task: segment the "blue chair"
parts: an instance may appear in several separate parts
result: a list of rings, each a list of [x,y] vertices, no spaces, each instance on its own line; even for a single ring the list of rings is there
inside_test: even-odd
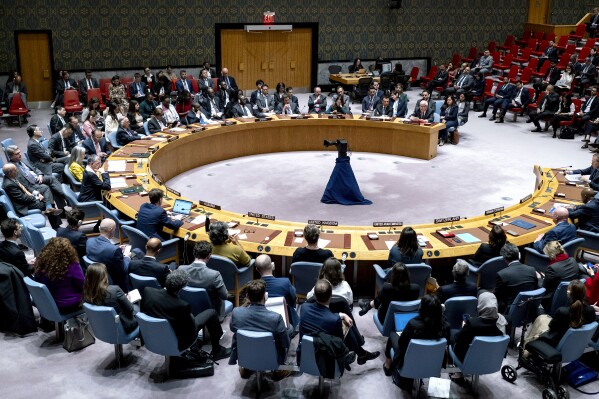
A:
[[[552,298],[552,303],[551,308],[549,314],[554,315],[556,311],[559,307],[566,306],[568,305],[567,288],[570,282],[568,281],[562,281],[558,286],[555,291]]]
[[[259,332],[240,329],[236,332],[237,344],[238,362],[239,366],[256,372],[256,380],[259,393],[261,390],[261,385],[264,372],[278,370],[279,366],[278,361],[277,351],[274,339],[273,334],[269,332]]]
[[[33,226],[41,228],[46,226],[46,220],[45,216],[40,212],[42,211],[35,209],[37,210],[29,210],[27,215],[22,217],[25,220],[29,221]],[[13,205],[8,196],[4,195],[0,195],[0,206],[2,206],[7,215],[9,211],[16,215],[16,211]]]
[[[118,144],[117,140],[116,139],[116,131],[112,131],[107,134],[107,137],[110,143],[113,147],[115,150],[121,148],[122,148],[122,146]]]
[[[324,377],[320,373],[316,360],[315,355],[314,341],[313,337],[304,334],[301,341],[301,356],[299,368],[300,372],[310,375],[319,377],[319,393],[321,398],[323,396],[324,386]],[[341,374],[336,361],[335,361],[335,378],[339,378]]]
[[[417,316],[421,301],[419,298],[418,300],[401,302],[399,301],[394,301],[390,302],[383,324],[379,321],[377,312],[373,312],[373,320],[380,333],[387,338],[392,332],[396,331],[395,320],[395,313],[403,313],[412,314],[412,317]]]
[[[484,289],[489,291],[493,291],[495,287],[497,273],[507,267],[507,262],[500,256],[488,260],[478,267],[470,265],[469,268],[469,281],[476,283],[479,289]]]
[[[399,371],[400,376],[414,379],[412,389],[412,397],[416,398],[419,392],[421,379],[432,377],[440,377],[442,365],[446,349],[447,343],[445,338],[434,340],[411,339],[405,354],[403,365]],[[393,349],[392,351],[392,357],[394,356]]]
[[[545,272],[550,259],[545,255],[540,253],[533,248],[529,247],[525,247],[526,259],[526,264],[534,267],[539,272]],[[565,251],[569,257],[575,258],[577,252],[580,246],[584,244],[585,238],[579,237],[563,245]]]
[[[127,224],[121,224],[121,227],[124,233],[129,239],[129,243],[131,244],[132,250],[137,249],[143,253],[145,253],[145,247],[149,237],[141,231]],[[162,242],[162,248],[157,257],[157,261],[164,263],[170,261],[174,261],[178,264],[179,263],[178,250],[179,238],[176,237]]]
[[[449,346],[449,353],[454,363],[464,375],[472,375],[472,388],[476,393],[476,387],[478,383],[480,375],[491,374],[500,370],[506,353],[509,340],[509,336],[495,336],[491,337],[485,336],[476,336],[472,342],[464,358],[463,362],[458,359],[453,350],[452,346]]]
[[[0,143],[4,152],[7,162],[11,162],[10,161],[7,151],[8,146],[13,145],[15,145],[15,143],[12,138],[9,138],[2,140]]]
[[[384,285],[388,270],[383,269],[380,265],[374,263],[373,267],[375,270],[375,292],[374,297],[376,297],[378,293],[382,290],[383,285]]]
[[[67,314],[62,314],[60,313],[56,304],[46,285],[37,282],[26,276],[24,280],[35,306],[38,309],[40,316],[50,321],[55,323],[55,335],[58,342],[61,336],[62,326],[61,326],[65,321],[84,313],[83,309],[75,312]]]
[[[584,243],[581,247],[581,259],[583,259],[585,251],[591,251],[595,253],[599,253],[599,233],[597,233],[585,230],[580,230],[580,228],[577,232],[577,236],[585,239]]]
[[[511,343],[515,342],[515,329],[529,324],[537,315],[537,310],[542,299],[546,291],[545,288],[541,288],[534,290],[521,292],[517,295],[512,304],[508,307],[507,318],[510,321],[511,329],[510,333]]]
[[[254,262],[256,262],[252,259],[249,266],[238,268],[230,259],[217,255],[212,255],[207,263],[207,267],[219,271],[226,287],[229,293],[235,294],[235,307],[239,306],[239,295],[243,286],[253,279]]]
[[[295,262],[290,265],[290,274],[292,277],[292,283],[296,290],[296,297],[299,298],[305,299],[307,295],[315,285],[322,267],[322,263],[306,262]]]
[[[0,177],[4,177],[4,172],[3,174],[2,168],[4,165],[4,161],[3,163],[2,158],[0,158]]]
[[[179,298],[180,298],[190,304],[193,315],[196,315],[207,309],[214,309],[219,313],[219,319],[221,320],[233,311],[233,303],[225,299],[223,302],[223,309],[215,309],[212,303],[211,299],[206,289],[188,286],[185,286],[179,293]]]
[[[51,228],[47,227],[38,228],[29,223],[27,220],[23,220],[21,219],[24,229],[23,229],[21,238],[25,238],[25,241],[27,241],[27,245],[34,251],[34,255],[38,256],[41,251],[46,245],[48,241],[52,238],[56,237],[56,231]]]
[[[467,314],[473,317],[477,317],[477,309],[478,299],[473,296],[459,296],[448,299],[444,304],[444,314],[446,321],[450,324],[451,334],[451,342],[453,342],[453,337],[456,332],[461,329],[463,321],[463,315]]]
[[[409,272],[411,282],[419,285],[420,289],[420,298],[424,295],[427,280],[431,275],[432,267],[423,263],[421,264],[407,264],[406,266]]]
[[[88,256],[84,255],[83,257],[83,261],[85,262],[87,267],[93,263],[97,263],[95,261],[91,260]]]
[[[112,307],[94,305],[89,303],[84,303],[83,308],[87,316],[95,337],[104,342],[114,345],[115,360],[118,366],[123,360],[123,344],[128,344],[139,336],[140,329],[138,327],[129,334],[125,333],[122,324],[118,320],[116,310]]]
[[[79,202],[78,198],[78,194],[74,192],[68,184],[63,183],[62,188],[67,202],[71,207],[75,207],[81,210],[85,213],[85,221],[89,221],[92,220],[96,221],[101,220],[101,213],[95,204],[102,203],[99,201]]]
[[[148,125],[149,120],[146,120],[143,124],[144,131],[146,136],[152,135],[151,134],[149,130]]]
[[[155,277],[143,276],[132,273],[129,273],[129,277],[132,285],[134,289],[136,289],[143,295],[145,287],[151,287],[160,289],[161,287],[156,278]]]
[[[127,226],[131,226],[135,225],[135,220],[130,220],[120,219],[118,210],[109,210],[104,204],[100,203],[95,203],[101,215],[101,219],[105,219],[107,218],[111,219],[116,223],[117,235],[119,239],[120,244],[126,241],[127,236],[122,232],[122,226],[126,225]]]
[[[69,165],[65,165],[63,172],[69,182],[71,187],[75,192],[79,192],[82,183],[78,180],[76,179],[72,173],[69,168]]]
[[[175,356],[179,356],[183,353],[178,348],[178,340],[173,329],[167,320],[152,317],[141,312],[137,312],[135,317],[138,322],[141,334],[144,340],[144,344],[147,349],[152,352],[160,355],[165,356],[165,360],[167,375],[170,378],[170,357]]]

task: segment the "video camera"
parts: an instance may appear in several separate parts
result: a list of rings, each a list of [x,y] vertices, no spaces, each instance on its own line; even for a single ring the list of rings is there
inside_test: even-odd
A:
[[[326,140],[325,138],[324,143],[324,147],[335,146],[338,152],[338,157],[346,157],[347,155],[348,147],[348,143],[346,139],[338,139],[334,141],[332,140]]]

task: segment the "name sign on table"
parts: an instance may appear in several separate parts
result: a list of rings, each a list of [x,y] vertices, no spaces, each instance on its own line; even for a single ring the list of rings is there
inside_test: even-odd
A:
[[[485,211],[485,215],[489,215],[497,213],[502,212],[504,211],[504,207],[502,206],[500,207],[499,207]]]
[[[274,221],[276,216],[264,214],[251,212],[249,212],[247,213],[248,217],[251,217],[260,219],[264,219]]]
[[[178,196],[181,196],[181,193],[171,188],[167,187],[166,186],[166,190]]]
[[[373,227],[379,227],[377,228],[384,227],[399,227],[403,226],[403,222],[373,222]]]
[[[206,207],[218,210],[221,210],[221,206],[208,202],[200,200],[198,201],[200,205]]]
[[[434,219],[434,224],[435,224],[460,221],[461,220],[461,216],[452,216],[454,217],[449,217]]]
[[[318,220],[308,220],[308,224],[311,224],[325,226],[338,226],[338,221],[334,221]]]
[[[521,199],[520,199],[519,203],[521,204],[531,199],[532,198],[532,194],[530,194],[526,196]]]

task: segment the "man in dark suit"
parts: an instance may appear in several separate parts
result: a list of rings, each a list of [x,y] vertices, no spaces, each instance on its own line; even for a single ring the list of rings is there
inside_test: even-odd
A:
[[[557,68],[556,64],[557,64],[556,60],[550,60],[550,67],[543,78],[539,78],[533,83],[533,87],[536,93],[536,98],[541,91],[545,90],[548,85],[555,85],[559,79],[561,75],[561,71]]]
[[[80,126],[78,117],[72,114],[69,118],[68,124],[72,130],[72,134],[70,137],[70,143],[67,143],[72,151],[72,149],[74,146],[82,144],[86,137],[84,135]]]
[[[389,98],[388,96],[383,96],[381,100],[377,106],[373,114],[373,116],[393,117],[393,107],[388,103],[390,103]]]
[[[596,191],[599,191],[599,153],[594,153],[592,157],[592,162],[590,166],[584,169],[570,170],[565,171],[565,174],[581,174],[581,180],[588,183],[590,188]]]
[[[206,289],[211,300],[213,308],[219,313],[220,317],[224,317],[224,302],[228,296],[228,292],[221,275],[219,271],[211,269],[206,266],[211,257],[212,249],[212,244],[204,240],[195,244],[193,250],[194,262],[189,265],[179,267],[179,269],[184,270],[188,273],[190,277],[189,286],[193,287]]]
[[[54,159],[46,148],[41,144],[40,139],[42,136],[42,132],[37,125],[30,125],[27,129],[27,133],[30,138],[27,147],[27,151],[29,159],[32,165],[41,171],[47,176],[52,176],[52,173],[56,173],[62,176],[64,165],[68,164],[69,158]]]
[[[19,247],[17,240],[21,235],[21,227],[17,219],[11,218],[7,218],[2,221],[0,225],[0,230],[5,239],[0,244],[0,261],[8,263],[18,268],[22,272],[24,276],[31,276],[34,271],[33,264],[27,262],[25,254]]]
[[[512,84],[507,76],[503,80],[503,84],[498,88],[493,97],[486,99],[483,108],[483,113],[478,117],[481,118],[486,117],[487,109],[488,111],[489,106],[493,105],[492,117],[488,120],[494,121],[496,118],[497,109],[501,106],[505,99],[509,99],[513,96],[513,92],[516,88],[514,84]]]
[[[587,86],[595,84],[596,67],[592,63],[591,57],[587,57],[584,64],[581,69],[580,74],[580,79],[579,83],[580,91],[579,93],[580,97],[584,97],[584,92]]]
[[[332,313],[329,307],[332,295],[332,286],[327,280],[321,279],[316,282],[314,290],[316,301],[312,303],[308,302],[304,303],[300,314],[299,333],[300,331],[300,343],[303,335],[309,335],[314,336],[321,332],[343,339],[348,348],[356,353],[358,357],[358,364],[361,365],[370,360],[375,359],[380,355],[379,351],[373,352],[369,352],[363,349],[363,338],[355,335],[354,331],[351,327],[353,324],[351,317],[343,313]],[[344,336],[344,330],[348,330],[348,334]]]
[[[505,314],[508,312],[508,308],[513,302],[517,295],[521,292],[534,290],[538,288],[538,278],[535,268],[519,262],[520,256],[517,246],[510,243],[506,243],[500,252],[508,266],[497,273],[496,282],[496,286],[494,292],[497,298],[498,304],[498,311]]]
[[[180,77],[176,82],[175,86],[178,94],[179,95],[184,91],[186,91],[193,94],[195,93],[192,86],[192,81],[189,79],[187,79],[187,74],[186,70],[181,70],[180,73]]]
[[[558,50],[555,46],[555,45],[554,41],[549,41],[547,48],[543,51],[543,55],[539,58],[539,62],[538,67],[541,68],[544,62],[547,61],[553,62],[557,64],[559,58],[559,54]]]
[[[555,227],[544,234],[538,236],[533,244],[534,249],[542,254],[546,244],[551,241],[558,241],[563,245],[575,239],[576,239],[576,227],[573,225],[568,223],[569,211],[565,208],[556,208],[553,213],[553,222],[555,223]]]
[[[402,100],[398,92],[393,92],[391,95],[392,105],[391,103],[392,112],[392,116],[397,117],[403,118],[406,116],[407,110],[407,103],[403,101]]]
[[[264,83],[264,81],[260,79],[256,81],[256,90],[254,91],[252,91],[250,98],[250,103],[252,106],[252,107],[256,105],[257,99],[261,92],[262,86]]]
[[[167,128],[167,122],[163,116],[164,112],[161,108],[155,108],[154,112],[152,117],[148,119],[148,129],[151,134],[157,133],[162,131]]]
[[[134,77],[134,81],[130,84],[128,89],[130,98],[139,101],[137,102],[142,102],[148,92],[147,85],[142,81],[140,73],[135,73]]]
[[[63,105],[64,94],[65,90],[77,90],[78,88],[77,84],[75,80],[70,78],[68,71],[63,71],[62,75],[62,79],[57,81],[55,89],[57,93],[57,100],[56,105]]]
[[[530,95],[528,89],[524,87],[522,82],[519,79],[516,83],[516,89],[512,91],[512,95],[504,100],[501,105],[501,109],[500,114],[498,118],[494,123],[504,123],[504,118],[507,111],[512,108],[517,108],[526,109],[531,100]]]
[[[218,80],[218,84],[220,88],[220,83],[221,81],[225,83],[228,90],[233,90],[235,93],[238,89],[238,87],[235,80],[232,76],[230,76],[227,68],[222,68],[221,72],[221,76]]]
[[[192,108],[187,114],[183,121],[186,125],[197,124],[206,124],[207,121],[201,110],[201,105],[197,102],[192,102]]]
[[[70,211],[66,212],[66,216],[68,225],[67,227],[60,227],[57,231],[56,236],[66,238],[69,240],[78,253],[81,265],[84,265],[83,258],[86,254],[87,240],[87,236],[82,232],[79,229],[85,217],[84,212],[76,208],[75,208]]]
[[[258,111],[265,113],[273,112],[275,103],[273,96],[269,94],[269,87],[266,83],[262,87],[262,92],[258,97],[256,102]]]
[[[139,107],[140,112],[144,119],[145,120],[149,119],[152,115],[158,104],[155,100],[154,102],[154,97],[153,93],[149,91],[146,95],[144,100],[140,102]]]
[[[434,111],[429,108],[426,100],[422,100],[419,104],[419,108],[411,115],[410,120],[414,122],[425,123],[432,123],[434,120]]]
[[[95,129],[91,137],[84,140],[82,145],[85,150],[87,155],[98,155],[101,159],[103,163],[111,153],[110,148],[106,139],[103,132],[99,129]]]
[[[372,86],[369,88],[368,95],[362,99],[362,113],[370,113],[374,112],[374,111],[378,105],[379,99],[376,95],[376,89]]]
[[[14,80],[6,84],[6,89],[5,94],[8,107],[9,108],[12,101],[13,96],[17,95],[20,96],[25,108],[29,109],[27,101],[27,89],[25,85],[22,81],[22,77],[18,74],[14,79]],[[27,119],[25,119],[24,122],[27,123]]]
[[[583,205],[578,205],[573,208],[568,208],[569,218],[573,221],[578,218],[577,224],[578,229],[599,233],[599,199],[595,198],[596,192],[592,189],[587,187],[582,190],[581,194]]]
[[[452,271],[454,282],[449,284],[444,285],[438,288],[436,294],[443,303],[448,299],[459,296],[477,296],[477,285],[474,283],[466,281],[469,273],[469,263],[463,260],[458,259],[453,267]]]
[[[284,321],[281,315],[275,312],[268,310],[264,305],[266,301],[266,286],[263,280],[252,280],[247,285],[247,298],[249,299],[250,305],[246,307],[238,307],[234,309],[231,318],[230,329],[234,334],[232,339],[231,356],[228,364],[233,365],[237,363],[238,356],[237,351],[237,331],[241,329],[252,331],[272,333],[274,339],[277,352],[278,365],[284,365],[290,344],[290,340],[286,330]],[[273,372],[273,380],[278,381],[290,374],[290,370],[278,370]],[[240,367],[240,373],[242,378],[249,378],[251,371]]]
[[[128,278],[126,271],[130,261],[129,257],[123,255],[124,246],[120,247],[113,244],[111,240],[117,227],[115,222],[111,219],[103,219],[100,224],[99,229],[100,235],[89,239],[88,238],[86,247],[87,255],[92,261],[105,264],[109,275],[112,281],[112,284],[117,285],[126,293],[130,290]]]
[[[205,96],[201,96],[200,103],[202,112],[206,118],[211,119],[219,119],[223,118],[223,108],[219,98],[215,94],[213,88],[207,88]]]
[[[591,96],[584,101],[581,106],[580,112],[576,116],[574,125],[580,133],[586,124],[586,123],[599,117],[599,98],[597,98],[597,87],[591,87]]]
[[[233,117],[239,117],[243,118],[247,117],[251,118],[258,117],[264,117],[265,115],[257,110],[253,109],[252,107],[247,104],[247,99],[244,95],[240,95],[239,100],[232,106]]]
[[[198,331],[205,326],[209,333],[212,345],[211,356],[215,361],[229,357],[232,349],[222,347],[219,342],[223,332],[218,319],[217,312],[213,309],[206,310],[195,316],[191,313],[191,308],[189,304],[178,297],[179,291],[189,283],[189,275],[184,270],[175,270],[167,276],[165,284],[166,290],[147,287],[141,295],[142,299],[140,305],[141,311],[150,316],[167,320],[173,329],[178,341],[178,349],[182,351],[191,347],[192,352],[199,351],[201,347],[201,343],[196,342]]]
[[[149,237],[154,237],[163,240],[160,234],[163,232],[163,228],[166,227],[176,231],[183,223],[181,220],[170,218],[162,207],[162,201],[164,194],[162,190],[158,189],[151,189],[148,195],[150,202],[142,204],[138,212],[136,228],[141,231]]]
[[[314,89],[314,93],[309,96],[308,107],[309,113],[318,114],[325,113],[327,106],[327,98],[321,92],[321,88],[317,86]]]
[[[92,71],[88,69],[85,72],[85,77],[79,81],[79,85],[81,94],[81,101],[84,105],[88,103],[87,93],[89,89],[99,88],[99,84],[97,79],[93,78]]]
[[[587,25],[586,30],[589,34],[589,38],[594,38],[599,28],[599,7],[595,7],[593,10],[593,14],[590,19],[586,24]]]
[[[70,162],[70,151],[73,145],[70,138],[73,134],[73,130],[69,124],[68,124],[56,133],[51,136],[48,142],[48,149],[52,158],[56,159],[57,162],[66,163]]]
[[[537,106],[537,108],[529,113],[529,118],[526,122],[531,122],[535,125],[535,129],[530,130],[533,132],[542,132],[539,120],[550,120],[559,108],[560,98],[559,94],[554,91],[554,86],[550,84],[546,86],[545,93],[541,101]],[[549,127],[548,123],[544,131],[547,131]]]
[[[98,201],[102,201],[103,199],[102,191],[109,191],[111,188],[110,176],[102,167],[102,162],[100,157],[96,155],[90,155],[88,158],[88,164],[83,174],[82,183],[78,197],[78,201],[83,202]]]
[[[299,114],[300,112],[298,105],[294,102],[292,102],[290,97],[286,95],[282,96],[283,102],[278,104],[275,108],[275,113],[278,114],[288,115],[295,114]]]
[[[470,67],[465,66],[462,73],[457,77],[453,84],[452,84],[444,90],[443,95],[447,96],[448,95],[454,94],[458,95],[462,93],[468,93],[472,88],[474,84],[474,77],[470,73]]]
[[[449,76],[447,71],[445,65],[441,64],[439,67],[437,72],[434,77],[429,84],[427,89],[431,94],[435,88],[441,86],[445,86],[447,82]]]
[[[230,89],[227,89],[226,82],[223,81],[219,83],[218,90],[216,95],[219,100],[220,107],[225,111],[229,105],[230,107],[235,98],[238,100],[237,93]],[[227,117],[229,116],[224,116]]]
[[[145,256],[141,259],[133,259],[129,264],[128,272],[143,276],[152,277],[156,278],[159,284],[163,287],[165,286],[166,278],[170,272],[168,265],[163,264],[157,261],[156,258],[162,248],[162,243],[160,239],[154,238],[150,238],[146,244],[146,251]]]
[[[142,137],[130,128],[130,122],[128,118],[124,117],[121,121],[118,129],[116,133],[116,140],[118,145],[124,146],[133,141],[141,139]],[[148,127],[149,129],[149,122]]]
[[[62,106],[58,107],[55,115],[53,115],[50,121],[50,134],[54,134],[60,131],[67,123],[65,118],[66,116],[66,109]]]

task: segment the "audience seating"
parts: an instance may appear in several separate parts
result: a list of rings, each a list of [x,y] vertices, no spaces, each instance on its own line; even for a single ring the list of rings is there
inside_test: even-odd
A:
[[[331,65],[328,67],[329,75],[333,74],[337,74],[341,73],[342,69],[343,68],[339,65]],[[335,87],[336,88],[339,84],[340,83],[332,80],[329,80],[333,87],[332,91],[328,95],[332,95],[336,93]]]
[[[514,114],[514,119],[512,120],[516,123],[518,114],[522,113],[525,110],[521,107],[516,107],[508,109],[508,112],[510,112]],[[526,88],[529,92],[530,98],[534,98],[535,93],[533,88]],[[528,76],[530,73],[530,69],[526,68],[525,67],[525,71],[529,71],[527,73]]]
[[[575,106],[575,110],[574,115],[573,115],[571,120],[561,121],[559,122],[560,130],[560,134],[562,130],[563,132],[563,128],[567,126],[572,126],[576,118],[578,113],[581,109],[582,101],[581,99],[572,99],[572,103],[573,102]]]
[[[117,232],[117,236],[119,240],[120,244],[122,244],[127,241],[127,237],[122,230],[122,226],[131,226],[135,225],[135,221],[133,220],[120,219],[118,210],[109,210],[104,204],[100,203],[96,203],[96,206],[101,215],[101,219],[109,218],[113,220],[116,224]]]
[[[158,288],[158,289],[162,288],[155,277],[143,276],[132,273],[129,273],[129,276],[133,289],[137,289],[142,296],[146,287]]]
[[[15,145],[15,143],[12,138],[9,138],[2,140],[1,143],[0,143],[4,152],[7,162],[10,162],[9,155],[8,157],[7,150],[8,146],[13,145]]]
[[[141,253],[145,253],[145,247],[149,237],[141,231],[129,225],[121,223],[121,228],[129,239],[132,251],[137,248]],[[156,258],[156,260],[162,263],[165,263],[169,261],[173,261],[179,264],[178,246],[179,242],[179,238],[171,238],[173,239],[166,240],[162,242],[162,248]]]
[[[562,51],[563,52],[565,50],[568,43],[568,35],[561,35],[559,39],[555,45],[558,51]]]
[[[64,90],[64,106],[65,110],[69,113],[74,113],[82,111],[83,107],[80,102],[79,97],[79,93],[75,90]]]
[[[512,62],[513,56],[511,53],[507,53],[509,54],[506,54],[502,62],[501,63],[493,64],[493,68],[491,69],[498,71],[502,73],[506,70],[510,69],[512,66]],[[517,65],[516,68],[518,68]]]
[[[472,63],[477,57],[477,55],[478,51],[476,47],[471,47],[470,49],[467,57],[463,57],[462,60],[463,62]]]
[[[534,58],[530,58],[527,65],[527,68],[530,68],[532,72],[538,71],[537,70],[539,60],[540,59],[532,57]]]
[[[419,67],[414,66],[411,71],[410,74],[409,82],[406,88],[406,90],[409,90],[411,86],[417,79],[417,78],[419,71]]]
[[[532,49],[527,47],[522,50],[522,52],[520,56],[516,54],[514,54],[514,58],[512,59],[512,63],[515,64],[522,66],[531,62],[531,56]]]
[[[25,106],[20,95],[14,95],[12,99],[8,109],[8,115],[12,117],[18,117],[19,127],[23,127],[22,126],[23,117],[27,115],[29,112]]]
[[[453,337],[457,331],[462,328],[464,319],[463,317],[466,313],[472,317],[476,317],[478,314],[477,309],[478,299],[473,296],[457,296],[446,300],[444,304],[444,315],[447,322],[449,323],[451,331],[451,337],[450,341],[453,342]]]
[[[564,306],[568,306],[567,288],[570,282],[571,281],[562,281],[558,286],[553,294],[552,300],[551,309],[544,309],[549,315],[553,316],[558,308]]]
[[[419,78],[420,82],[420,86],[423,88],[427,88],[428,82],[432,80],[435,76],[439,68],[435,65],[433,65],[426,76],[422,76]]]
[[[98,98],[99,102],[99,107],[102,112],[106,109],[106,105],[104,102],[103,97],[101,91],[102,90],[98,88],[94,88],[92,89],[88,89],[87,92],[87,101],[89,102],[90,99],[96,97],[94,98]]]
[[[254,259],[252,259],[249,266],[238,268],[230,259],[217,255],[212,255],[206,266],[212,269],[219,271],[226,287],[229,293],[235,294],[235,305],[236,307],[240,305],[240,293],[243,286],[253,279],[253,275],[254,263]]]
[[[207,309],[214,309],[219,313],[219,317],[221,320],[233,311],[233,303],[227,300],[223,301],[223,309],[216,309],[212,303],[211,299],[206,289],[188,286],[185,286],[179,293],[179,297],[191,305],[192,314],[196,315]]]
[[[500,256],[488,260],[478,267],[470,265],[469,268],[470,273],[469,276],[469,280],[476,283],[478,288],[493,291],[495,287],[497,273],[507,267],[507,262]]]
[[[538,46],[537,50],[536,51],[532,51],[531,54],[532,56],[539,57],[543,56],[543,55],[549,44],[547,40],[542,40]]]
[[[238,362],[239,366],[256,372],[256,380],[258,392],[260,392],[264,372],[278,370],[279,367],[277,350],[272,332],[259,332],[240,329],[236,332],[237,342]]]
[[[301,345],[301,356],[299,370],[303,373],[310,375],[319,377],[319,397],[323,397],[324,387],[324,377],[320,373],[316,360],[315,355],[314,338],[307,335],[303,335],[300,345]],[[340,371],[338,368],[337,362],[335,362],[335,378],[340,377]]]
[[[79,192],[82,183],[75,178],[71,172],[69,168],[69,165],[65,165],[64,169],[63,171],[65,176],[66,176],[71,188],[76,192]]]
[[[533,248],[529,247],[525,247],[526,257],[526,263],[527,265],[535,267],[536,270],[544,273],[546,269],[549,262],[549,258],[545,255],[538,252]],[[584,242],[584,238],[579,237],[563,245],[563,247],[568,256],[575,259],[578,249]]]
[[[33,251],[35,256],[38,256],[47,243],[50,239],[56,237],[56,231],[49,227],[40,227],[40,228],[33,226],[28,220],[18,219],[22,224],[22,234],[21,239],[26,241],[28,247],[30,247]]]
[[[525,30],[523,36],[515,42],[523,47],[525,47],[525,46],[528,41],[532,36],[532,32],[529,30]]]
[[[421,264],[410,264],[406,265],[410,275],[410,279],[412,283],[418,284],[420,288],[420,296],[423,296],[425,291],[426,283],[431,274],[432,268],[428,265],[423,263]]]
[[[586,25],[584,23],[577,25],[577,26],[574,34],[569,34],[568,39],[573,41],[576,43],[581,40],[584,37],[586,29]]]
[[[115,150],[123,147],[119,145],[116,139],[116,131],[111,131],[113,132],[108,132],[106,136],[112,146]]]
[[[516,328],[521,327],[530,323],[536,318],[539,305],[546,291],[545,288],[541,288],[534,290],[521,292],[517,295],[512,304],[508,306],[507,319],[510,320],[510,334],[511,342],[515,343],[515,332]]]
[[[295,262],[290,265],[290,269],[289,273],[292,278],[292,283],[296,290],[296,297],[299,299],[305,299],[307,294],[314,287],[319,275],[322,265],[321,263],[307,262]]]
[[[501,45],[497,46],[497,49],[506,51],[507,50],[511,48],[515,43],[515,36],[511,35],[507,35],[505,40],[504,41],[503,45]]]
[[[411,301],[394,301],[390,302],[383,324],[378,318],[378,314],[375,310],[373,313],[373,321],[383,337],[388,337],[391,333],[396,331],[395,320],[395,313],[405,313],[410,314],[415,318],[418,314],[418,310],[420,307],[421,299]]]
[[[62,188],[67,202],[71,207],[75,207],[85,212],[85,221],[89,221],[92,220],[96,221],[101,220],[101,214],[97,206],[97,204],[102,202],[97,201],[79,202],[77,194],[71,189],[69,185],[63,183]]]
[[[577,236],[585,239],[584,243],[580,246],[581,250],[580,259],[584,261],[584,255],[585,251],[591,251],[599,254],[599,233],[597,233],[585,230],[577,229]]]
[[[28,221],[35,227],[41,228],[46,226],[46,219],[44,215],[39,210],[35,209],[33,210],[29,210],[28,214],[22,218],[29,220]],[[8,196],[4,195],[0,195],[0,204],[6,213],[12,212],[16,216],[16,212],[13,205]]]

